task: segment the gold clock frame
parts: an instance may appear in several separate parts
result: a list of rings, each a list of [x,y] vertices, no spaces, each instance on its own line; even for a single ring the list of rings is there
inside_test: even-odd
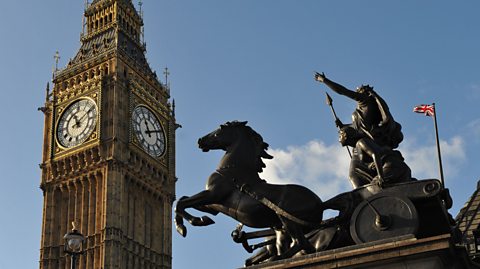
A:
[[[59,116],[55,119],[55,123],[53,132],[55,144],[55,152],[56,154],[72,150],[90,143],[93,141],[98,140],[99,136],[100,116],[100,112],[101,114],[100,108],[98,104],[98,95],[95,93],[90,96],[83,96],[70,101],[58,106],[55,114]],[[75,103],[80,101],[83,99],[90,100],[95,104],[97,112],[96,115],[96,121],[95,128],[86,140],[79,144],[75,146],[71,147],[66,147],[61,144],[58,139],[58,126],[59,122],[62,117],[65,110]]]
[[[130,123],[129,125],[131,141],[134,145],[140,149],[147,155],[154,159],[158,160],[163,159],[166,155],[169,149],[168,142],[168,129],[165,128],[165,122],[158,112],[156,110],[144,103],[140,103],[134,104],[133,103],[130,113]],[[133,111],[139,107],[144,107],[150,111],[155,116],[159,123],[162,129],[164,138],[164,149],[162,153],[158,156],[153,156],[147,153],[143,147],[138,140],[137,136],[134,131],[133,128]]]

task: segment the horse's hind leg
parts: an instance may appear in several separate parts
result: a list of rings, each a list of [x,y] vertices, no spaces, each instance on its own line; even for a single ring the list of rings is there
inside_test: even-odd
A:
[[[291,257],[303,249],[307,254],[314,253],[315,249],[311,243],[307,240],[301,226],[285,218],[281,217],[281,220],[283,224],[283,228],[288,235],[290,236],[293,241],[293,245],[286,251],[280,255],[282,259],[283,258],[287,258]]]
[[[254,255],[249,258],[245,261],[245,266],[249,266],[253,265],[258,264],[270,258],[275,255],[276,255],[276,250],[274,245],[270,245],[262,248]]]

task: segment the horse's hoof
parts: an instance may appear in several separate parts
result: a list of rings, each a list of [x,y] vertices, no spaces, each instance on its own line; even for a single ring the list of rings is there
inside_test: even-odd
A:
[[[202,216],[204,217],[198,217],[194,218],[189,221],[193,226],[205,226],[210,225],[214,223],[215,223],[212,219],[207,216]]]
[[[205,226],[210,225],[215,223],[210,217],[206,216],[202,216],[201,219],[204,227]]]
[[[202,221],[201,218],[197,217],[193,218],[187,221],[192,225],[195,226],[201,226]]]
[[[176,229],[179,234],[183,237],[186,237],[187,233],[187,228],[183,225],[176,225]]]

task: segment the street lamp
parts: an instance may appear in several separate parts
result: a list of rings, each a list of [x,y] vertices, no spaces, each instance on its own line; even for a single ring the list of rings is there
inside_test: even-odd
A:
[[[85,239],[84,235],[79,232],[76,228],[75,222],[72,222],[72,230],[66,234],[65,233],[64,240],[65,240],[64,251],[71,256],[71,269],[75,269],[76,267],[76,262],[80,254],[83,254],[84,244]]]

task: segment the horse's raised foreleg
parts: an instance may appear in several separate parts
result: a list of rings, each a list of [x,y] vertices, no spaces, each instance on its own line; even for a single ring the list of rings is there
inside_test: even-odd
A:
[[[185,237],[187,233],[187,229],[186,228],[183,221],[183,217],[177,213],[176,214],[174,220],[176,229],[178,233],[184,237]]]
[[[203,223],[205,222],[201,219],[209,219],[209,217],[196,217],[184,210],[187,208],[194,208],[198,210],[203,211],[202,209],[206,209],[206,207],[202,206],[192,205],[197,201],[191,198],[195,198],[196,194],[195,196],[189,197],[185,196],[180,198],[175,209],[175,213],[185,219],[190,223],[195,226],[205,226],[213,223],[213,221],[211,220],[205,220],[208,222],[212,222],[210,223]]]
[[[201,211],[207,213],[208,213],[215,216],[219,214],[220,212],[207,206],[194,206],[193,208],[199,211]]]
[[[187,233],[187,230],[183,223],[183,219],[185,219],[190,223],[195,226],[205,226],[210,225],[215,222],[207,216],[197,217],[194,216],[185,211],[186,208],[191,208],[206,209],[204,206],[212,203],[214,198],[211,191],[205,190],[190,197],[185,196],[180,198],[176,204],[175,213],[176,213],[175,222],[177,231],[183,236],[185,237]]]

